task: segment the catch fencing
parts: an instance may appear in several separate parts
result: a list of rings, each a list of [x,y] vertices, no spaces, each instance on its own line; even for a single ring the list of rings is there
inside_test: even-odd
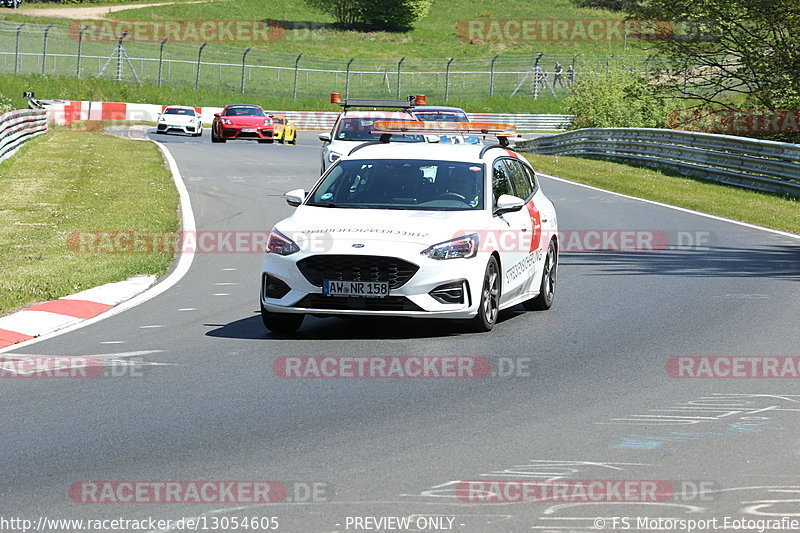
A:
[[[346,96],[365,98],[401,98],[411,94],[425,94],[439,102],[455,99],[480,99],[495,96],[524,96],[536,98],[557,98],[568,94],[570,85],[583,77],[602,76],[618,66],[644,72],[650,67],[646,58],[533,53],[529,55],[500,54],[486,57],[448,58],[333,58],[273,51],[266,48],[209,43],[125,41],[125,38],[103,41],[85,39],[80,31],[65,25],[46,25],[0,21],[0,71],[5,73],[62,75],[80,77],[97,77],[167,86],[223,90],[241,94],[267,95],[284,98],[323,97],[333,91]],[[554,68],[557,61],[565,68],[559,83],[555,83]],[[567,73],[568,65],[574,66],[574,77]]]

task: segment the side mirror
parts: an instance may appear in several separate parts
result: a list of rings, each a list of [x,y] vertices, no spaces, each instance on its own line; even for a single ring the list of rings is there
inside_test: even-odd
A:
[[[303,202],[305,198],[306,192],[302,189],[296,189],[285,193],[284,197],[288,205],[295,207],[299,206]]]
[[[331,134],[327,132],[325,133],[320,133],[319,135],[319,139],[324,142],[330,142],[331,140]]]
[[[219,117],[222,115],[219,113],[214,113],[214,117],[220,118]]]
[[[508,212],[512,212],[519,211],[524,205],[524,200],[516,196],[504,194],[498,198],[494,210],[494,215],[499,215]]]

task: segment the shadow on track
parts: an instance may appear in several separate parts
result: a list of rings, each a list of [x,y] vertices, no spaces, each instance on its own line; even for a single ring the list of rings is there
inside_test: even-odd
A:
[[[704,250],[670,250],[655,252],[614,252],[564,253],[561,257],[561,265],[566,266],[589,266],[595,269],[594,275],[675,275],[687,277],[755,277],[800,280],[800,246],[772,246],[753,248],[710,247]]]
[[[467,325],[461,321],[440,319],[417,319],[397,317],[337,317],[319,318],[307,315],[300,329],[296,333],[289,335],[279,335],[268,332],[264,327],[258,312],[253,316],[244,318],[225,324],[203,324],[208,327],[216,327],[206,333],[207,336],[221,338],[280,340],[285,339],[308,340],[362,340],[440,338],[470,334]],[[520,306],[500,312],[498,324],[525,314]],[[485,334],[492,335],[493,331]]]

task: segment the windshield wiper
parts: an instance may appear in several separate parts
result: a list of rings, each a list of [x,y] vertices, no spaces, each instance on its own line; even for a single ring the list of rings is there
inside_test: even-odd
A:
[[[332,202],[323,203],[321,202],[310,202],[305,205],[319,207],[333,208],[337,208],[342,207],[337,204]]]

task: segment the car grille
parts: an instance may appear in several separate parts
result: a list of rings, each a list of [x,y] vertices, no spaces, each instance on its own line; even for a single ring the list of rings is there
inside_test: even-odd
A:
[[[292,307],[316,309],[343,310],[384,311],[424,311],[405,296],[390,296],[382,298],[367,298],[327,296],[323,294],[309,294]]]
[[[406,283],[419,269],[417,265],[397,258],[380,256],[342,255],[319,255],[306,258],[296,263],[299,269],[309,282],[319,287],[323,286],[323,280],[342,281],[388,282],[391,289],[397,289]]]

